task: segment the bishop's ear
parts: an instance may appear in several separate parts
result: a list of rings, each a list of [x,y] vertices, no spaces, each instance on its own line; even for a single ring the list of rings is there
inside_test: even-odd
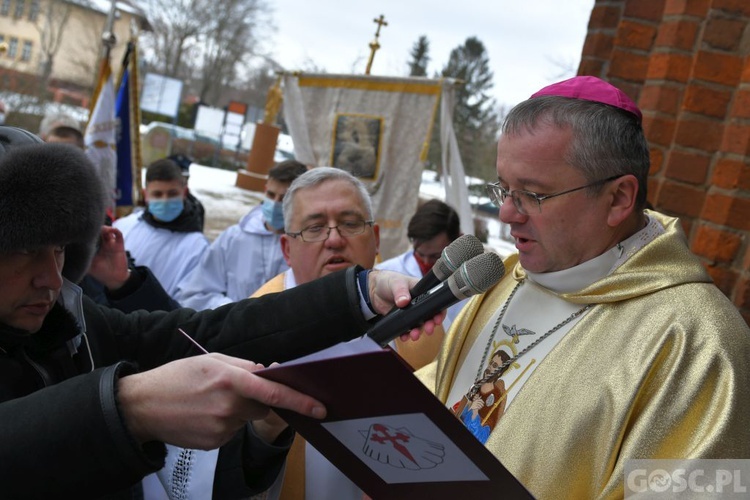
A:
[[[609,188],[611,193],[611,203],[608,220],[609,225],[613,227],[617,226],[630,216],[635,209],[638,190],[638,179],[630,173],[612,181]]]

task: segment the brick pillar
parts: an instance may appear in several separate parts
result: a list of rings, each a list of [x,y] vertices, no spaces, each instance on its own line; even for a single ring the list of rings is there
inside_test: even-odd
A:
[[[649,182],[649,199],[658,210],[679,217],[688,236],[691,249],[702,261],[718,287],[731,299],[750,324],[750,164],[750,2],[746,0],[597,0],[590,19],[588,33],[583,49],[579,73],[598,76],[621,88],[637,102],[644,115],[644,130],[650,146],[652,163]]]

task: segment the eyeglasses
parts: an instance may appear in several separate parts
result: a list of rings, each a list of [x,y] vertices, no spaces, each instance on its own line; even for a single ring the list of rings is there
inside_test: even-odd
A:
[[[528,215],[532,212],[540,214],[542,210],[541,205],[543,201],[556,197],[608,182],[619,178],[627,174],[619,174],[589,184],[561,192],[545,195],[540,195],[531,191],[521,190],[515,190],[511,191],[502,187],[499,182],[495,183],[487,184],[487,191],[492,203],[498,207],[502,207],[507,197],[510,196],[517,211],[524,215]]]
[[[340,222],[335,226],[327,226],[319,224],[312,225],[305,228],[298,232],[286,232],[287,235],[295,238],[299,236],[305,242],[317,242],[327,240],[332,229],[337,229],[340,235],[345,238],[352,237],[362,234],[367,226],[372,226],[375,220],[362,221],[364,220],[349,220]]]

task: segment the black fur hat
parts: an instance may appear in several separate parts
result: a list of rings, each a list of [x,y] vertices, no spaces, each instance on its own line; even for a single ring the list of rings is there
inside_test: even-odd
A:
[[[36,136],[22,129],[0,126],[0,253],[49,245],[66,245],[65,262],[62,275],[76,284],[85,275],[94,254],[105,216],[105,190],[95,168],[82,150],[65,144],[45,144]]]

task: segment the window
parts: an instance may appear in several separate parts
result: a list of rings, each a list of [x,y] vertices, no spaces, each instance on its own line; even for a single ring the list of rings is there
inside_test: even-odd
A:
[[[10,11],[10,8],[11,0],[2,0],[2,3],[0,3],[0,15],[4,16],[8,16]]]
[[[18,45],[19,40],[15,37],[11,37],[9,43],[9,45],[7,53],[9,58],[14,59],[15,59],[17,55]]]
[[[40,4],[39,0],[32,0],[30,6],[28,16],[28,20],[32,22],[36,22],[39,12],[40,8]]]
[[[23,15],[25,8],[25,0],[16,0],[16,7],[15,11],[14,16],[17,20],[24,16]]]
[[[30,41],[24,41],[22,49],[21,58],[22,61],[26,62],[30,61],[31,57],[32,47],[32,42]]]

